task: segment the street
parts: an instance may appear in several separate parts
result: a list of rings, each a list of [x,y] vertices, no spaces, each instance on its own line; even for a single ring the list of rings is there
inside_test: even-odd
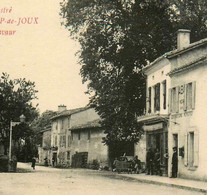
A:
[[[152,194],[167,195],[165,194],[172,195],[176,194],[189,195],[200,195],[204,193],[185,190],[164,186],[153,185],[151,184],[140,183],[134,180],[128,180],[124,179],[119,175],[114,173],[103,171],[97,171],[85,169],[58,169],[49,167],[37,166],[35,171],[31,170],[30,164],[18,163],[19,171],[18,173],[0,173],[0,179],[1,183],[0,188],[0,194],[7,195],[13,194],[13,195],[36,194],[44,194],[48,195],[59,194],[73,194],[77,195],[81,194],[96,195],[110,194],[115,195],[124,195],[128,194],[133,195],[140,195],[144,194],[148,195]]]

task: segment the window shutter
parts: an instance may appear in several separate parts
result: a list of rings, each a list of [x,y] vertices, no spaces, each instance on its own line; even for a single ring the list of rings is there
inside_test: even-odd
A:
[[[168,113],[171,113],[172,111],[172,106],[171,103],[172,105],[171,96],[171,89],[168,89]]]
[[[184,153],[184,165],[187,166],[188,164],[188,135],[186,131],[185,136],[185,140]]]
[[[158,83],[157,86],[157,97],[158,95],[157,102],[157,109],[159,112],[160,108],[160,83]]]
[[[194,166],[198,167],[199,163],[199,134],[196,130],[196,132],[194,132],[194,162],[193,166]]]
[[[176,111],[178,114],[179,110],[179,86],[177,86],[176,89]]]
[[[196,89],[196,82],[194,82],[196,81],[192,82],[192,109],[195,109],[195,103]]]
[[[187,84],[185,84],[184,87],[184,111],[188,110],[187,109]]]

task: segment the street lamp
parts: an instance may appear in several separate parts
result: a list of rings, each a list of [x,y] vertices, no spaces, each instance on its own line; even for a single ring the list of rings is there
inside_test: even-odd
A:
[[[20,117],[20,122],[16,122],[10,121],[10,135],[9,150],[9,171],[13,170],[12,169],[11,164],[12,158],[12,154],[11,156],[12,152],[12,127],[13,127],[20,124],[20,123],[25,122],[26,117],[22,114]]]

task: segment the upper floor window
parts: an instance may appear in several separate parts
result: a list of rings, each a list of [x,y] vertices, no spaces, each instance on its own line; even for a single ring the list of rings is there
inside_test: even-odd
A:
[[[82,132],[78,131],[78,140],[82,139],[81,138],[81,133]]]
[[[61,123],[61,129],[65,128],[64,127],[64,120],[62,118]]]
[[[167,80],[163,81],[162,85],[163,91],[163,109],[166,109],[166,81]]]
[[[91,132],[92,131],[88,130],[88,140],[90,140],[91,136]]]
[[[159,83],[155,85],[154,88],[154,111],[159,111],[160,109],[160,83]]]
[[[173,87],[170,91],[170,106],[170,112],[174,112],[172,113],[183,111],[187,111],[191,110],[195,108],[195,82],[191,82],[184,85]]]
[[[148,113],[151,113],[151,87],[149,87],[148,90]]]

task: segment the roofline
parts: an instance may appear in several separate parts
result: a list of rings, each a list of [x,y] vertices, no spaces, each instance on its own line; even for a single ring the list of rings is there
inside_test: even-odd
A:
[[[186,52],[196,48],[200,46],[205,45],[207,42],[207,38],[203,39],[202,39],[199,41],[192,43],[188,46],[182,49],[178,50],[178,49],[170,51],[165,53],[159,57],[157,58],[152,62],[148,65],[143,68],[142,71],[145,72],[152,67],[158,62],[162,60],[164,58],[170,59],[182,54]]]
[[[77,108],[69,110],[65,110],[61,112],[57,115],[52,117],[50,120],[54,120],[62,117],[71,116],[73,114],[86,110],[90,108],[91,107],[86,106],[86,107]],[[70,113],[60,114],[66,111],[70,111],[72,112]],[[71,111],[76,109],[81,109],[73,112]]]
[[[173,75],[189,69],[199,65],[206,61],[207,61],[207,55],[205,55],[201,57],[200,58],[195,60],[180,67],[175,69],[168,73],[169,76],[172,76]]]

